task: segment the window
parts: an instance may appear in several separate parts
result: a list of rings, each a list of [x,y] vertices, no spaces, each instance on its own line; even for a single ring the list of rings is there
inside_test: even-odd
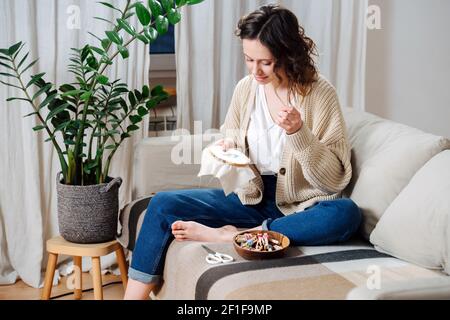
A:
[[[158,37],[149,47],[151,57],[150,62],[150,71],[151,71],[156,73],[149,75],[153,78],[161,78],[168,77],[168,73],[172,78],[175,74],[175,39],[174,26],[170,25],[167,33],[163,35]]]
[[[160,104],[150,112],[149,135],[151,137],[169,135],[176,129],[176,74],[175,51],[175,37],[174,26],[170,25],[167,33],[157,38],[150,46],[149,52],[150,54],[150,64],[149,81],[152,86],[159,84],[163,85],[170,96],[168,100]]]

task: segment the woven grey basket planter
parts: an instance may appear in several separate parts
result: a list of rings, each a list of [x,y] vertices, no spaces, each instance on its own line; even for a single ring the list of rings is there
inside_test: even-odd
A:
[[[118,191],[122,182],[122,178],[108,179],[106,183],[95,185],[84,186],[64,185],[60,179],[61,173],[57,174],[57,197],[58,219],[59,232],[64,239],[71,242],[80,243],[97,243],[110,241],[116,238],[119,210]]]

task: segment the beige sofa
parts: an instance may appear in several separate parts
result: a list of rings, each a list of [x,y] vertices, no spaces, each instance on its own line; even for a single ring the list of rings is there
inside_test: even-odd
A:
[[[246,261],[235,252],[231,244],[208,244],[212,249],[232,255],[236,260],[230,264],[211,266],[205,263],[205,253],[199,242],[172,242],[167,253],[164,272],[164,284],[154,299],[416,299],[450,299],[450,206],[449,185],[445,184],[450,166],[450,144],[447,139],[435,136],[407,126],[383,119],[367,113],[344,108],[343,112],[347,124],[352,150],[353,177],[344,194],[354,200],[362,208],[364,219],[359,234],[347,243],[329,246],[301,247],[291,247],[284,259],[256,261]],[[196,136],[150,138],[142,142],[135,157],[135,173],[134,200],[121,211],[121,232],[118,239],[126,248],[133,249],[150,196],[159,191],[186,188],[221,187],[214,178],[198,178],[200,151],[220,135],[200,135]],[[179,138],[195,147],[197,154],[181,154]],[[433,191],[434,183],[422,186],[417,184],[432,179],[444,179],[438,192]],[[185,160],[197,160],[197,164],[174,164],[172,159],[179,159],[183,155]],[[426,201],[426,211],[412,212]],[[402,206],[414,208],[404,210]]]

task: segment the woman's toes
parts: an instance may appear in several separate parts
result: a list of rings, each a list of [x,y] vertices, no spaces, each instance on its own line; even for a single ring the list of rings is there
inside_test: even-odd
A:
[[[183,235],[175,235],[175,240],[178,241],[183,241],[187,240],[185,236]]]
[[[187,233],[183,230],[172,230],[172,234],[175,236],[183,236]]]
[[[184,229],[184,222],[182,221],[178,221],[174,222],[171,226],[172,230],[180,230]]]

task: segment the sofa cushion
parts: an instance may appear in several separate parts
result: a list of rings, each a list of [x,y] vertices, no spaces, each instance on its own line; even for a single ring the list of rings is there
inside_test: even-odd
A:
[[[450,150],[446,150],[437,155],[429,161],[415,175],[405,188],[387,209],[370,236],[370,240],[378,250],[425,267],[442,269],[450,275]]]
[[[133,199],[141,198],[160,191],[180,189],[207,188],[221,188],[218,179],[207,177],[196,177],[200,170],[200,166],[202,151],[206,146],[221,138],[221,134],[205,134],[203,135],[178,135],[174,136],[145,138],[139,145],[136,152],[135,161]]]
[[[444,149],[450,148],[450,141],[445,138],[422,132],[422,131],[405,125],[386,120],[371,114],[343,107],[343,112],[349,132],[349,139],[352,149],[352,160],[353,176],[343,195],[349,197],[361,207],[363,214],[362,233],[367,240],[374,227],[387,208],[408,183],[415,173],[429,160]]]

